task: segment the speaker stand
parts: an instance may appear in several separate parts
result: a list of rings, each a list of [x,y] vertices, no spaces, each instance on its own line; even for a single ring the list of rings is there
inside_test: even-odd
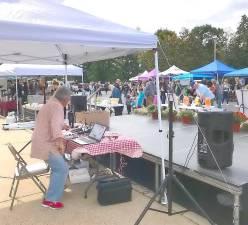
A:
[[[139,217],[133,225],[137,225],[141,222],[148,210],[151,210],[159,212],[169,214],[167,215],[171,216],[189,211],[188,210],[184,210],[176,212],[172,212],[172,203],[173,199],[172,190],[172,186],[173,182],[178,186],[191,201],[201,213],[209,222],[212,225],[216,225],[203,209],[201,207],[191,194],[177,178],[174,174],[173,167],[173,140],[174,136],[173,125],[173,102],[170,98],[169,103],[169,132],[168,136],[169,140],[169,162],[168,173],[159,188],[155,193],[143,210]],[[167,189],[168,209],[168,211],[164,211],[152,208],[150,207],[159,195],[161,200],[162,197],[166,189]]]

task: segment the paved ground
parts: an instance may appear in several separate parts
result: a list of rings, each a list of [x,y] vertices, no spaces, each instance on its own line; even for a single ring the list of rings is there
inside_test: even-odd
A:
[[[133,185],[133,198],[131,202],[104,207],[99,205],[96,198],[97,195],[95,187],[90,190],[88,199],[84,199],[82,195],[84,188],[84,184],[71,185],[65,192],[63,199],[65,204],[65,208],[61,210],[53,210],[41,207],[40,203],[42,198],[42,195],[38,188],[30,181],[22,181],[19,187],[17,195],[18,199],[14,206],[13,211],[9,211],[10,199],[8,195],[11,183],[11,179],[4,178],[0,177],[0,225],[7,225],[81,225],[85,224],[96,225],[129,225],[133,224],[146,204],[149,200],[148,196],[152,194],[148,192],[144,188],[137,185]],[[12,142],[18,150],[30,139],[31,131],[6,131],[0,130],[0,176],[11,177],[15,166],[14,160],[9,152],[5,143]],[[197,225],[195,224],[204,225],[208,224],[205,219],[191,212],[186,213],[182,215],[177,215],[169,217],[165,214],[149,211],[141,224],[152,225]],[[22,155],[27,161],[31,162],[36,161],[29,158],[29,148]],[[41,178],[47,186],[49,176]],[[167,209],[156,203],[153,206],[160,209]],[[179,209],[179,205],[175,205],[175,209]],[[0,119],[0,124],[4,121]]]

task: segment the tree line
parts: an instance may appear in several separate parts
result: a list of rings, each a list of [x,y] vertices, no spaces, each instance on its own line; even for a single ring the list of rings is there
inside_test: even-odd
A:
[[[235,32],[228,32],[221,28],[217,28],[207,24],[201,26],[197,26],[190,30],[184,27],[179,34],[173,31],[166,29],[160,29],[155,33],[159,40],[158,46],[159,64],[159,70],[162,71],[168,69],[171,65],[175,65],[184,70],[189,71],[206,64],[210,63],[214,58],[214,39],[216,43],[216,58],[235,68],[241,68],[248,67],[248,19],[247,15],[243,15]],[[145,70],[150,70],[154,68],[154,55],[152,51],[148,51],[146,52],[140,53],[114,59],[99,61],[99,62],[86,63],[83,65],[85,78],[85,82],[92,81],[113,81],[117,78],[123,80],[127,80],[131,77],[135,76]]]

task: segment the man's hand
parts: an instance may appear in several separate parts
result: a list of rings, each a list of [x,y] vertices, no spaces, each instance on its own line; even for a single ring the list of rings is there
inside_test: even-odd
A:
[[[58,138],[56,141],[56,143],[57,149],[60,154],[64,154],[65,149],[64,142],[62,138]]]

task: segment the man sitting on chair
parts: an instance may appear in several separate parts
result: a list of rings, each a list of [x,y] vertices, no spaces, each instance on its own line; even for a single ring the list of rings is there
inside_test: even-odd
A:
[[[41,206],[59,209],[63,207],[63,203],[60,202],[64,190],[64,186],[68,175],[68,163],[64,160],[63,155],[65,147],[64,145],[62,131],[64,129],[70,128],[64,124],[64,107],[66,107],[70,100],[71,92],[66,86],[62,86],[57,89],[54,95],[41,109],[38,114],[36,119],[35,128],[32,136],[31,157],[46,160],[51,169],[50,183],[47,192]]]

